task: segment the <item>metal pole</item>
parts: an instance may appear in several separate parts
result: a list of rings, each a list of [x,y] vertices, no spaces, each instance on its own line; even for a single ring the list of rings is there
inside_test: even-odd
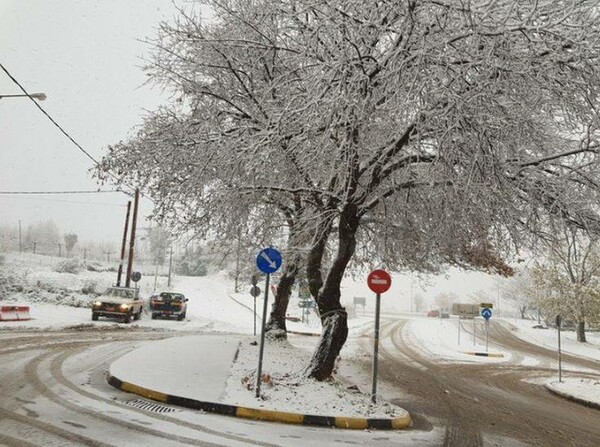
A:
[[[129,252],[127,274],[126,279],[126,283],[125,287],[130,287],[130,283],[133,264],[134,250],[135,237],[137,216],[138,211],[139,193],[139,189],[136,189],[134,199],[134,206],[131,231]]]
[[[173,248],[171,244],[170,251],[169,267],[168,276],[168,282],[167,286],[170,287],[171,287],[172,269],[173,252]]]
[[[240,260],[241,238],[241,227],[242,226],[238,227],[237,242],[236,255],[235,270],[235,274],[234,291],[236,294],[239,290],[239,284]]]
[[[557,325],[558,331],[558,354],[559,374],[559,382],[562,382],[562,369],[561,348],[561,335],[560,320]]]
[[[256,296],[254,296],[254,336],[256,336]]]
[[[458,320],[458,345],[460,345],[460,336],[461,322],[461,318],[459,315]]]
[[[155,259],[155,267],[154,284],[154,291],[156,291],[157,287],[158,268],[158,259]]]
[[[122,240],[121,253],[116,286],[120,287],[121,283],[121,279],[122,275],[126,249],[126,243],[128,228],[129,219],[131,206],[131,201],[128,201],[124,228]]]
[[[486,345],[486,354],[488,351],[488,342],[489,324],[489,320],[486,319],[485,326]]]
[[[265,293],[262,320],[261,334],[261,338],[259,352],[259,361],[257,375],[256,398],[260,397],[260,387],[261,383],[262,367],[264,349],[265,329],[266,325],[267,305],[270,276],[269,272],[266,277]]]
[[[379,329],[380,309],[380,295],[378,292],[376,295],[376,308],[375,325],[374,348],[373,368],[372,375],[372,390],[371,399],[372,403],[376,403],[377,376],[378,356]]]
[[[410,313],[413,313],[413,273],[411,270],[411,274],[410,291]]]

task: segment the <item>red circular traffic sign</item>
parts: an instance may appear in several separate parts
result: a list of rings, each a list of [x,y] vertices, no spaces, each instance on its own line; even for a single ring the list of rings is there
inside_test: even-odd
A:
[[[379,269],[373,271],[368,275],[367,282],[370,289],[374,292],[380,294],[386,292],[391,286],[391,278],[388,272],[384,270]]]

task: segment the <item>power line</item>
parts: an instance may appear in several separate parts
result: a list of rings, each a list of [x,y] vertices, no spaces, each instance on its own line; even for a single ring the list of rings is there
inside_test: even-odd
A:
[[[117,192],[121,193],[124,191],[118,190],[91,190],[87,191],[81,190],[74,190],[72,191],[0,191],[0,195],[44,195],[67,194],[87,194],[108,193],[112,193]]]
[[[21,196],[15,195],[9,194],[11,195],[0,195],[1,200],[7,199],[29,200],[49,202],[55,202],[76,204],[91,205],[96,205],[116,207],[124,207],[127,205],[119,205],[112,203],[102,203],[98,202],[82,201],[66,200],[50,198],[46,196],[44,197],[38,197],[31,195]]]
[[[99,162],[91,155],[78,143],[47,113],[31,95],[10,73],[4,66],[4,65],[0,63],[0,67],[7,75],[21,90],[35,105],[58,129],[82,152],[89,158],[98,166]]]
[[[12,76],[10,72],[6,69],[2,63],[0,63],[0,67],[6,74],[35,105],[76,147],[90,159],[92,160],[97,167],[100,167],[100,163],[88,152],[68,133],[58,124],[32,96],[17,80],[16,78]],[[109,171],[106,171],[109,175],[118,181],[121,181],[118,177]],[[121,183],[125,186],[134,190],[136,189],[124,183]],[[152,201],[154,200],[148,198]]]

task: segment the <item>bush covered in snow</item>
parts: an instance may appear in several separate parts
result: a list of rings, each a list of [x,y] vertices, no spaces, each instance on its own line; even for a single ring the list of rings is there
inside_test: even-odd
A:
[[[97,281],[91,280],[86,280],[81,290],[81,293],[86,294],[93,295],[97,295],[100,293],[96,290],[98,285]]]
[[[89,271],[94,272],[113,272],[118,271],[116,270],[118,269],[113,266],[107,266],[109,267],[104,266],[97,262],[87,262],[89,263],[85,263],[84,268]]]
[[[69,273],[76,274],[80,272],[82,268],[80,261],[76,259],[68,259],[61,262],[55,266],[54,270],[59,273]]]
[[[26,279],[26,274],[12,269],[4,268],[0,270],[0,300],[4,300],[10,295],[14,293],[22,292],[24,290],[24,286]]]

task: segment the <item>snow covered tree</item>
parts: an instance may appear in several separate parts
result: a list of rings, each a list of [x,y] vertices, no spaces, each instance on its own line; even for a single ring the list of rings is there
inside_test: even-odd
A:
[[[500,286],[503,299],[512,302],[519,312],[521,319],[525,319],[527,315],[527,311],[537,307],[538,291],[533,285],[531,275],[529,269],[520,269],[512,277],[508,279]]]
[[[61,241],[59,229],[53,221],[49,220],[29,225],[25,232],[23,240],[24,247],[32,251],[34,246],[37,253],[54,254],[58,243]]]
[[[77,243],[78,241],[78,236],[73,233],[69,233],[64,235],[65,248],[68,256],[71,256],[73,249]]]
[[[340,302],[340,283],[351,260],[418,269],[436,269],[448,263],[512,274],[503,257],[539,229],[546,213],[575,222],[590,224],[589,193],[596,185],[600,31],[595,1],[479,2],[460,3],[418,0],[404,2],[343,0],[316,3],[308,0],[216,0],[207,2],[212,7],[212,22],[206,22],[191,11],[181,11],[175,24],[162,24],[148,73],[153,81],[171,90],[179,102],[152,115],[133,141],[112,147],[102,166],[142,186],[157,202],[157,216],[175,220],[187,227],[198,223],[221,235],[240,208],[299,211],[307,273],[311,294],[316,298],[323,326],[321,338],[306,374],[320,380],[328,378],[347,337],[347,315]],[[577,184],[581,199],[575,207],[563,192]],[[374,257],[358,256],[375,246],[385,247]],[[265,229],[264,216],[255,216],[255,228]],[[330,262],[323,263],[326,247],[333,246]]]
[[[551,318],[559,314],[564,318],[575,322],[577,326],[577,341],[586,342],[585,329],[586,321],[593,320],[600,310],[600,234],[587,234],[584,230],[564,224],[547,236],[546,242],[547,252],[546,261],[533,268],[531,272],[531,285],[529,289],[529,296],[533,297],[545,314]]]
[[[456,294],[449,292],[441,292],[434,297],[434,303],[439,307],[441,311],[450,311],[453,303],[458,301],[458,297]]]

